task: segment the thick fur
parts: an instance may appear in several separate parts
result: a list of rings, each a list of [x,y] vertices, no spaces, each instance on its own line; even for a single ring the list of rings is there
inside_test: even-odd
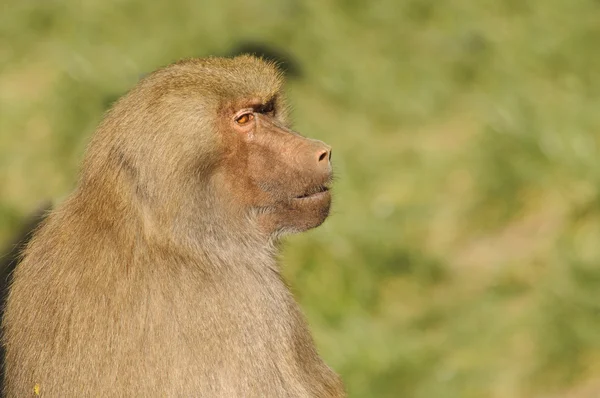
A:
[[[313,193],[313,187],[330,181],[330,171],[311,160],[313,155],[328,150],[322,143],[302,138],[287,127],[281,75],[273,65],[248,55],[231,59],[214,58],[185,60],[148,75],[110,110],[94,135],[87,152],[78,186],[68,199],[48,216],[25,250],[24,258],[15,270],[3,320],[3,343],[6,350],[5,392],[8,397],[44,396],[49,397],[192,397],[343,397],[342,381],[320,360],[301,312],[280,275],[277,258],[277,237],[286,232],[297,232],[318,226],[328,215],[329,199],[298,199],[301,193]],[[240,108],[256,109],[252,127],[237,127],[231,116]],[[261,113],[267,103],[274,109]]]

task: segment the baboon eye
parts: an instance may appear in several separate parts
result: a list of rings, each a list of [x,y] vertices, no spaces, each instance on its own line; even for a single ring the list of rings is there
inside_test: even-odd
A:
[[[251,113],[247,113],[240,116],[236,119],[236,122],[241,125],[247,124],[248,123],[254,119],[254,115]]]

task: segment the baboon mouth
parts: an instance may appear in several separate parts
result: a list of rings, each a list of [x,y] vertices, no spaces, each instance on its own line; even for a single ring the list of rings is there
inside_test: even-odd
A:
[[[324,196],[329,193],[329,189],[328,187],[323,185],[324,186],[319,186],[302,194],[302,195],[297,196],[293,199],[302,199],[317,198],[323,196]]]

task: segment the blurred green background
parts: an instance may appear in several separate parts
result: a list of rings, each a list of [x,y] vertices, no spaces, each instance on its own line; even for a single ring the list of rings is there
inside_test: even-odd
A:
[[[477,398],[482,397],[600,397],[600,0],[405,0],[353,1],[313,0],[249,1],[33,0],[3,0],[0,5],[0,242],[7,242],[27,214],[44,198],[59,201],[73,188],[86,143],[109,103],[134,85],[141,75],[179,58],[227,53],[240,40],[257,40],[285,50],[295,57],[303,74],[287,84],[296,129],[331,144],[337,176],[333,214],[321,228],[287,240],[283,268],[308,318],[323,356],[343,377],[351,397]]]

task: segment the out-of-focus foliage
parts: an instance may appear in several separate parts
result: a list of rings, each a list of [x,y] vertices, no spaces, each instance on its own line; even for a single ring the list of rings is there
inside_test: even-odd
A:
[[[285,49],[296,56],[304,75],[288,85],[297,130],[331,143],[338,177],[333,215],[320,229],[289,239],[284,252],[285,271],[307,315],[321,351],[328,362],[343,375],[351,397],[479,398],[484,397],[600,397],[600,2],[596,0],[463,0],[295,1],[174,1],[108,0],[5,0],[0,13],[0,240],[4,241],[42,198],[62,198],[73,186],[85,145],[107,106],[136,82],[140,75],[179,58],[225,53],[240,40],[260,40]]]

